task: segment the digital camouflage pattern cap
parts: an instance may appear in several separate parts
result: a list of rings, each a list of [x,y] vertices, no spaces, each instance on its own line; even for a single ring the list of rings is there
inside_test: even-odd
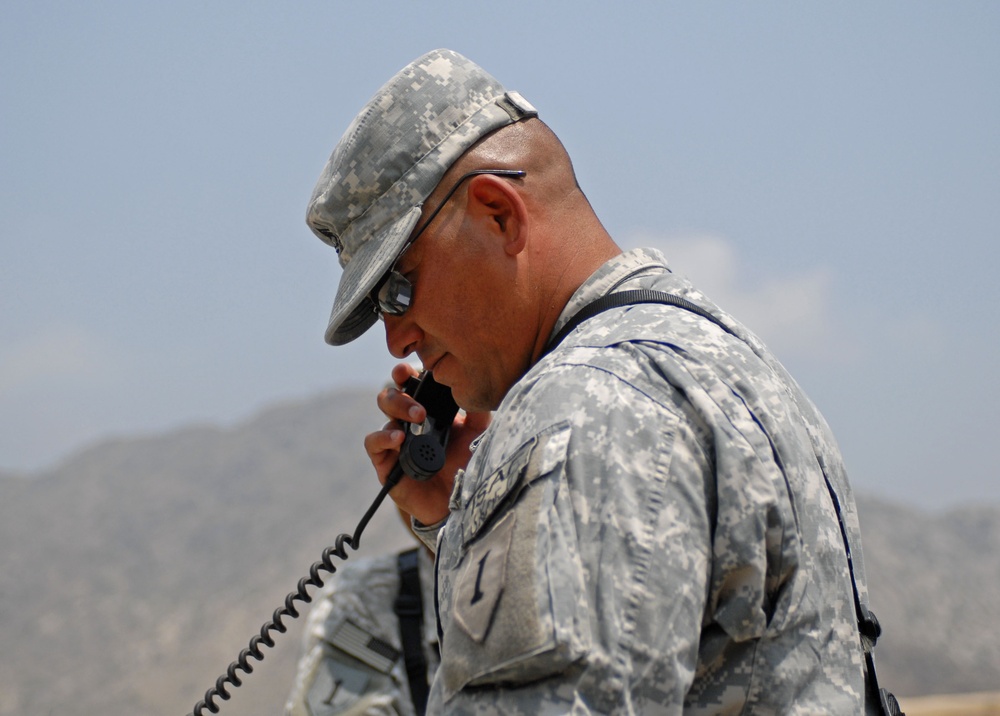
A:
[[[452,164],[478,140],[499,128],[537,114],[536,110],[516,92],[507,91],[495,78],[464,56],[444,48],[427,53],[402,69],[381,88],[356,117],[335,148],[314,189],[308,207],[306,221],[315,234],[337,250],[343,271],[325,337],[328,343],[340,346],[362,335],[378,318],[368,293],[388,270],[418,221],[423,203]]]

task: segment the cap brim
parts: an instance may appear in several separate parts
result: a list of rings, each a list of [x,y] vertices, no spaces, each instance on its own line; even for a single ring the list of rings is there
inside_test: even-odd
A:
[[[378,317],[368,297],[377,282],[390,268],[405,244],[421,215],[421,206],[414,206],[398,220],[379,231],[370,239],[366,241],[350,259],[342,275],[325,335],[326,342],[332,345],[343,345],[359,337],[377,321]]]

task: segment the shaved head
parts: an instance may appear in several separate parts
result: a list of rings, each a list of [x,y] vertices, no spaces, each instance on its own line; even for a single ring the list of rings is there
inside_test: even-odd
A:
[[[562,143],[551,129],[539,119],[533,118],[506,126],[486,136],[469,149],[447,172],[439,186],[446,185],[463,174],[474,169],[491,168],[519,169],[527,172],[526,186],[537,199],[546,203],[570,200],[572,197],[583,198],[570,157]]]

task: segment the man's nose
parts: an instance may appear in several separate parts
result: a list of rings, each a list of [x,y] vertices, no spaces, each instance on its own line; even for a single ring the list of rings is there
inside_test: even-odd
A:
[[[404,359],[416,350],[422,334],[418,326],[405,314],[401,316],[384,315],[384,322],[387,346],[391,355],[398,359]]]

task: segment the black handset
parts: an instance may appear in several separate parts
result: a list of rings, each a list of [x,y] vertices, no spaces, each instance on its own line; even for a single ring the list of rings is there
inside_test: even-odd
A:
[[[239,670],[248,675],[253,669],[250,659],[263,660],[262,646],[274,647],[273,632],[284,633],[288,629],[283,623],[284,617],[295,618],[299,616],[295,601],[312,602],[309,587],[322,587],[324,583],[321,571],[332,573],[337,570],[331,558],[347,559],[346,546],[358,551],[362,532],[388,493],[405,473],[420,481],[428,479],[443,467],[448,433],[458,409],[448,388],[434,381],[430,372],[425,371],[419,378],[409,378],[402,389],[426,408],[428,418],[421,424],[408,424],[399,459],[376,498],[358,524],[353,535],[341,534],[335,539],[335,545],[325,549],[320,560],[314,563],[309,571],[309,576],[299,580],[296,591],[287,594],[283,606],[275,610],[270,621],[266,622],[245,648],[196,705],[189,716],[203,716],[205,709],[214,715],[221,709],[214,699],[229,700],[229,687],[238,687],[242,682]]]
[[[453,421],[459,409],[453,398],[449,388],[436,382],[430,371],[424,371],[419,378],[410,377],[403,386],[403,391],[425,407],[428,417],[421,423],[407,423],[406,434],[401,449],[397,468],[390,474],[389,480],[394,484],[400,479],[399,470],[419,481],[427,480],[443,468],[448,435]]]

